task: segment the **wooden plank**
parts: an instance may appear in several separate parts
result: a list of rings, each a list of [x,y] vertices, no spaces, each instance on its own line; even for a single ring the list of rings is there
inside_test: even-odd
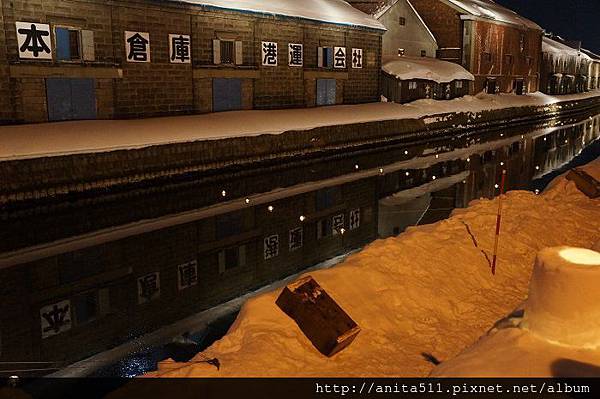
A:
[[[569,180],[574,182],[579,190],[592,199],[600,197],[600,182],[590,175],[583,170],[575,168],[575,169],[570,170],[566,177]]]

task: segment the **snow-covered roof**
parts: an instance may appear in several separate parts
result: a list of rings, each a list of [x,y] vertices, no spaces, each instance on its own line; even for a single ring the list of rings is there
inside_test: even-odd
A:
[[[539,25],[532,21],[519,15],[515,12],[496,3],[490,0],[442,0],[451,5],[459,9],[469,15],[474,17],[492,20],[513,25],[515,25],[541,31],[542,29]]]
[[[364,13],[372,15],[375,19],[379,20],[401,0],[347,0],[351,5]],[[425,22],[409,0],[404,0],[409,8],[411,9],[433,41],[437,43],[437,40]]]
[[[474,80],[474,76],[460,65],[453,63],[433,58],[425,57],[391,57],[384,58],[382,66],[383,71],[402,80],[407,80],[420,79],[434,81],[438,83],[445,83],[457,80]]]
[[[385,30],[384,26],[374,18],[358,10],[342,0],[239,0],[166,0],[172,2],[185,3],[202,6],[233,10],[243,12],[263,14],[297,18],[334,24],[369,28],[379,30]]]
[[[552,39],[548,37],[544,36],[542,40],[542,53],[549,53],[555,56],[561,57],[565,56],[576,57],[580,57],[587,60],[592,60],[592,58],[583,52],[569,46],[558,41]]]
[[[591,58],[596,61],[600,61],[600,55],[597,54],[587,49],[583,48],[580,50]]]

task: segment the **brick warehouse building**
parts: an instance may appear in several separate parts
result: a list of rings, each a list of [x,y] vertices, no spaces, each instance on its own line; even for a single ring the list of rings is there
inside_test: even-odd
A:
[[[410,0],[435,36],[439,46],[438,58],[461,64],[475,76],[473,93],[484,91],[491,93],[501,92],[503,93],[514,92],[518,94],[537,91],[539,87],[539,77],[541,50],[542,28],[533,22],[489,0]]]
[[[319,15],[317,1],[313,7],[305,2],[285,9],[250,1],[246,10],[232,9],[236,2],[228,0],[198,1],[173,1],[135,0],[106,2],[97,0],[53,0],[38,2],[16,0],[2,3],[0,12],[0,82],[0,122],[41,122],[52,120],[130,118],[164,115],[201,113],[226,110],[282,108],[378,101],[381,39],[384,29],[377,21],[339,0],[327,0],[328,15]]]

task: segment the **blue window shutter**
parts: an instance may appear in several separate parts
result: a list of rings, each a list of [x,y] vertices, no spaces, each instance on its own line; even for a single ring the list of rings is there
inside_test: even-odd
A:
[[[334,49],[330,47],[328,47],[327,50],[327,67],[329,68],[333,67],[333,62],[334,56],[333,51]]]
[[[56,28],[55,32],[56,36],[56,52],[58,60],[71,60],[70,47],[70,43],[69,30],[65,28]]]

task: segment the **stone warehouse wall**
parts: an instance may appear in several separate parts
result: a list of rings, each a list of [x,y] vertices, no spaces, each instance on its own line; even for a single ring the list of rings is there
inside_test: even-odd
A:
[[[9,73],[6,50],[6,41],[4,29],[0,29],[0,124],[3,122],[10,122],[14,119],[13,106],[11,99],[11,95]],[[4,18],[3,7],[0,6],[0,27],[4,27]]]
[[[381,43],[381,32],[287,18],[271,17],[191,6],[150,0],[114,1],[109,3],[97,0],[51,0],[40,2],[28,0],[15,0],[1,4],[4,27],[0,35],[0,93],[12,82],[15,100],[0,110],[0,121],[40,122],[47,120],[46,79],[50,77],[83,77],[96,79],[97,118],[127,118],[209,112],[213,110],[212,80],[216,78],[242,78],[242,109],[253,109],[314,106],[316,102],[316,78],[337,78],[337,103],[355,103],[377,101],[378,97]],[[24,60],[19,58],[15,21],[51,24],[52,31],[57,25],[93,31],[95,61],[60,62],[55,59],[51,61]],[[329,69],[317,67],[317,50],[319,46],[346,46],[348,66],[352,47],[362,48],[364,53],[363,69]],[[126,62],[124,31],[149,32],[150,38],[151,63]],[[239,65],[215,65],[213,61],[213,39],[242,41],[243,62]],[[191,34],[193,62],[189,64],[172,64],[169,59],[168,34]],[[278,42],[278,67],[262,67],[261,41]],[[288,67],[288,43],[302,43],[304,47],[304,67]],[[11,96],[1,96],[5,102]],[[9,53],[4,58],[4,47]]]
[[[483,20],[461,21],[461,13],[442,1],[438,0],[413,0],[412,3],[424,20],[436,38],[439,46],[438,57],[463,65],[467,69],[476,76],[472,89],[472,93],[478,93],[484,90],[486,82],[489,78],[496,79],[500,92],[513,92],[513,83],[518,79],[523,79],[527,90],[533,92],[538,90],[541,52],[541,31],[520,29],[511,25],[491,23]],[[523,49],[521,49],[521,38],[523,34]]]

